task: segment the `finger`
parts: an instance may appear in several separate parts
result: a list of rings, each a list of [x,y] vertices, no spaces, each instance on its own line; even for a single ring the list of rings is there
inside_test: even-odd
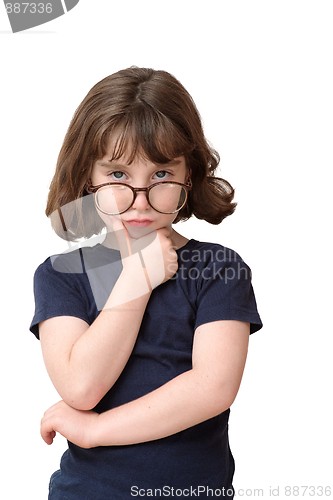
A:
[[[130,237],[124,225],[119,216],[111,216],[112,226],[113,231],[117,241],[118,247],[122,257],[126,257],[132,254],[131,248]]]
[[[48,423],[43,419],[41,424],[40,433],[42,438],[45,442],[46,444],[51,445],[56,435],[56,433],[51,426],[51,428],[50,429],[50,424]]]
[[[54,431],[47,434],[42,435],[42,437],[45,443],[49,445],[53,444],[54,439],[56,435],[56,433]]]

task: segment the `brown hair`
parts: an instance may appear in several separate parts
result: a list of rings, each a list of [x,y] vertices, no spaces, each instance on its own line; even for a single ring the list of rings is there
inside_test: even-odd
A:
[[[208,143],[204,135],[199,113],[190,95],[177,79],[167,72],[145,68],[131,67],[108,76],[94,85],[77,109],[70,124],[60,151],[54,176],[50,188],[47,204],[46,215],[51,217],[52,224],[56,232],[64,238],[73,240],[83,237],[89,237],[100,232],[105,225],[94,210],[92,195],[88,195],[86,188],[94,162],[104,156],[111,136],[116,137],[112,159],[118,159],[130,150],[129,162],[142,153],[152,162],[163,163],[183,155],[191,175],[192,186],[187,203],[179,213],[175,221],[186,220],[193,215],[210,223],[217,224],[234,211],[236,204],[232,202],[234,194],[232,187],[226,180],[213,176],[219,162],[219,155]],[[85,210],[83,218],[82,213],[84,203],[90,210]]]

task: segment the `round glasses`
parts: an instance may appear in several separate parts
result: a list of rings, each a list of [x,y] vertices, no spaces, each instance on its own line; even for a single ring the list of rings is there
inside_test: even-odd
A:
[[[188,196],[188,192],[191,188],[191,184],[184,184],[176,182],[158,182],[148,187],[142,188],[135,188],[127,184],[121,183],[114,183],[110,182],[94,186],[90,184],[87,185],[87,190],[95,195],[95,203],[98,209],[103,213],[107,215],[118,215],[123,213],[131,208],[135,200],[137,193],[141,191],[146,193],[148,203],[155,211],[165,214],[173,214],[178,212],[185,206]]]

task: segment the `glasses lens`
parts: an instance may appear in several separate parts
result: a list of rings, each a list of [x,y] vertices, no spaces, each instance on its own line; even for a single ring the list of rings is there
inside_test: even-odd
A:
[[[106,214],[111,215],[116,215],[122,213],[128,209],[132,205],[133,201],[133,193],[131,189],[127,186],[121,185],[110,185],[108,186],[104,186],[99,189],[98,190],[95,195],[95,201],[97,206],[100,211]]]
[[[150,189],[149,194],[149,201],[152,207],[157,211],[163,213],[170,214],[178,212],[185,204],[187,199],[187,190],[182,186],[175,183],[168,183],[164,182],[166,183],[157,184]]]

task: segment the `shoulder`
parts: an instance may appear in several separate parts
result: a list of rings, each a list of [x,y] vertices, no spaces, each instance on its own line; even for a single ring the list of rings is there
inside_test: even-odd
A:
[[[52,255],[45,259],[36,269],[34,275],[34,279],[35,285],[45,287],[49,283],[63,283],[70,282],[71,284],[85,282],[87,278],[87,267],[93,263],[97,266],[100,260],[97,246],[95,247],[77,248],[73,250],[59,254]]]
[[[250,268],[235,250],[216,243],[200,242],[193,240],[187,247],[189,251],[186,256],[187,262],[183,265],[187,269],[182,273],[187,279],[183,281],[195,298],[195,303],[197,308],[196,327],[205,323],[221,320],[235,320],[249,322],[251,326],[251,333],[261,328],[262,324],[257,308],[256,301],[252,285],[252,274]]]
[[[34,288],[35,296],[42,300],[47,295],[56,293],[61,297],[77,296],[96,303],[101,310],[108,296],[121,271],[121,264],[119,258],[119,252],[106,248],[101,245],[94,245],[96,246],[78,248],[69,252],[48,257],[43,263],[39,265],[34,274]]]
[[[54,282],[65,281],[69,278],[69,274],[73,279],[73,274],[83,274],[83,270],[82,261],[79,250],[64,254],[58,254],[50,256],[36,268],[34,275],[34,281],[35,285],[45,287],[50,281]]]
[[[82,319],[91,325],[97,314],[96,302],[93,295],[87,274],[84,269],[81,257],[81,251],[78,249],[67,253],[54,255],[49,257],[42,263],[37,268],[34,275],[34,285],[35,311],[30,329],[38,338],[38,324],[42,321],[57,316],[74,316]]]
[[[78,273],[83,271],[82,265],[82,261],[79,250],[77,250],[68,253],[51,255],[38,266],[36,270],[36,274],[42,274],[50,272],[69,273]]]
[[[243,264],[246,265],[241,256],[235,250],[217,243],[205,242],[199,241],[192,239],[181,249],[180,256],[183,262],[192,263],[200,266],[207,267],[214,265],[219,265],[220,267],[231,266],[239,264]]]
[[[98,244],[91,247],[81,247],[64,253],[51,255],[42,263],[38,266],[35,272],[36,275],[55,274],[65,274],[78,275],[86,273],[87,269],[101,267],[110,262],[119,260],[119,252],[111,251]]]

